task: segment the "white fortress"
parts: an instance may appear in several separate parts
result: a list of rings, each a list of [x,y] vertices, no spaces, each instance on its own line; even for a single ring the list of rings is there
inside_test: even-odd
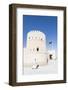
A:
[[[32,31],[28,32],[27,37],[26,48],[24,48],[24,65],[27,66],[34,66],[32,65],[36,64],[40,66],[45,65],[48,63],[49,56],[48,51],[46,47],[46,36],[43,32],[37,31],[33,30],[35,31]],[[51,52],[51,51],[50,50],[50,52]]]

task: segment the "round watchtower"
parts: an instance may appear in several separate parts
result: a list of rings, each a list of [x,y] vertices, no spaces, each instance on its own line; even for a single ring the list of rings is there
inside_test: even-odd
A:
[[[44,33],[40,31],[36,30],[34,30],[27,33],[27,44],[26,42],[27,53],[25,57],[26,58],[25,61],[25,65],[27,62],[27,65],[31,65],[35,64],[35,63],[39,65],[39,66],[47,64],[47,56],[46,43],[46,37]]]

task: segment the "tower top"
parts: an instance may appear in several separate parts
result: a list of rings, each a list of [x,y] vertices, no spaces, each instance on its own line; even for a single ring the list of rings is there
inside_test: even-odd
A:
[[[27,37],[31,37],[36,38],[34,37],[41,38],[45,39],[45,34],[39,30],[33,30],[29,32],[28,31]]]

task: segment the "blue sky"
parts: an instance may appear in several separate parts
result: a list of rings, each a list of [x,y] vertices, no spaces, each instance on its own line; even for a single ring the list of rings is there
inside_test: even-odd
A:
[[[52,41],[52,45],[54,49],[57,49],[57,17],[55,16],[39,16],[27,15],[23,15],[23,31],[24,35],[23,33],[24,42],[22,43],[24,43],[24,47],[26,47],[26,43],[27,35],[28,32],[34,30],[38,30],[42,32],[46,35],[46,38],[47,48],[51,48],[51,45],[49,45],[49,42]]]

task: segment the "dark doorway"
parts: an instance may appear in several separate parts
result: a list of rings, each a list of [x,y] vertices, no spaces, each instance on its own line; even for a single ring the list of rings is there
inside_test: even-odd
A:
[[[37,51],[39,51],[39,48],[37,48]]]
[[[49,56],[52,61],[52,54],[49,55]]]

